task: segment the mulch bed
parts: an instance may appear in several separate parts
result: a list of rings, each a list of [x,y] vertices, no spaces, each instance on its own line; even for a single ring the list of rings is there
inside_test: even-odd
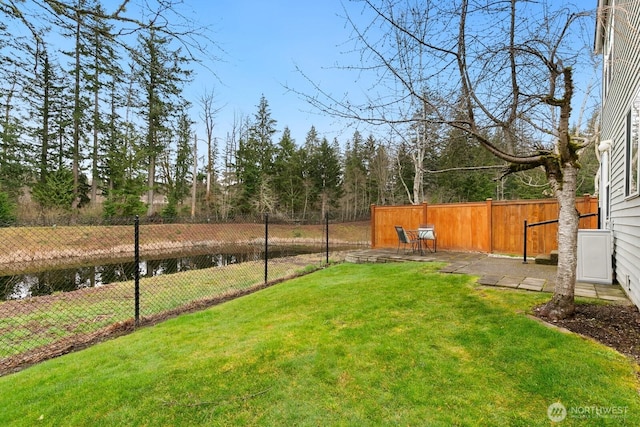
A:
[[[630,305],[577,304],[575,315],[571,318],[554,322],[541,316],[534,309],[534,314],[539,318],[552,324],[593,339],[616,350],[640,363],[640,313],[637,307]]]

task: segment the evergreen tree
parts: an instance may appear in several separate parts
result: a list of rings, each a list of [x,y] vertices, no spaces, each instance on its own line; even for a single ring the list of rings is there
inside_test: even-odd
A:
[[[314,179],[316,188],[318,188],[320,197],[320,210],[323,218],[329,212],[330,208],[335,208],[342,194],[342,177],[340,165],[339,148],[338,140],[334,140],[334,144],[329,144],[327,139],[323,138],[317,150],[314,154],[311,161],[314,166]]]
[[[80,200],[76,202],[77,195],[74,189],[74,182],[73,171],[68,168],[61,168],[48,174],[45,183],[39,182],[33,186],[32,193],[33,197],[40,205],[43,209],[60,209],[65,211],[69,211],[76,207],[81,206],[89,201],[86,196],[88,189],[88,184],[85,175],[82,176],[80,182]]]
[[[276,149],[276,154],[274,164],[274,179],[273,183],[279,202],[279,209],[291,216],[302,210],[304,197],[302,167],[302,152],[298,150],[291,136],[289,128],[285,127],[281,138]]]
[[[473,170],[461,169],[437,174],[439,195],[438,200],[444,202],[456,202],[481,201],[495,196],[496,188],[496,170],[490,169],[483,169]],[[499,161],[464,132],[456,129],[450,129],[445,140],[445,146],[439,158],[437,169],[441,170],[496,165]]]
[[[156,186],[156,172],[158,156],[165,150],[167,141],[171,139],[169,133],[171,119],[179,115],[180,108],[184,103],[182,95],[183,84],[189,79],[190,71],[182,68],[187,61],[181,54],[180,49],[171,50],[169,38],[162,36],[152,27],[147,34],[139,37],[140,48],[136,56],[138,67],[137,73],[140,84],[144,92],[144,99],[143,108],[145,116],[146,132],[145,146],[148,164],[147,183],[147,193],[148,215],[153,214],[153,203]]]
[[[105,169],[106,157],[108,149],[105,145],[101,144],[101,139],[108,140],[108,120],[109,114],[101,110],[101,105],[110,105],[109,98],[118,87],[114,84],[118,81],[116,77],[122,75],[123,71],[119,64],[120,58],[115,48],[113,38],[109,36],[114,28],[98,16],[103,13],[102,6],[98,4],[94,6],[97,13],[92,19],[87,38],[89,43],[88,50],[90,59],[86,65],[84,74],[87,81],[87,90],[92,94],[92,112],[90,121],[92,133],[91,156],[91,202],[95,204],[100,186],[103,179],[101,172]],[[113,108],[110,113],[116,114]]]
[[[123,96],[119,91],[122,76],[112,75],[109,81],[109,99],[110,111],[107,117],[108,123],[106,130],[106,150],[104,166],[104,174],[106,182],[105,194],[106,198],[103,209],[104,218],[131,217],[138,215],[143,215],[147,210],[147,206],[140,200],[146,189],[144,175],[147,157],[144,151],[144,136],[128,118],[128,112],[122,118],[118,112],[121,108],[126,112],[130,111],[137,102],[136,93],[133,89],[133,81],[130,81],[129,88]]]
[[[368,210],[369,206],[367,194],[368,186],[368,175],[365,160],[365,144],[360,133],[355,131],[352,140],[348,141],[345,149],[344,170],[344,195],[342,203],[343,216],[347,219],[356,219],[364,210]]]
[[[197,177],[192,177],[193,153],[193,148],[191,136],[191,122],[184,111],[179,119],[176,140],[175,155],[173,155],[172,150],[168,148],[165,153],[162,164],[168,202],[168,206],[163,210],[162,215],[164,219],[173,219],[179,214],[178,207],[190,193],[190,178],[194,179]]]
[[[304,145],[299,151],[299,156],[302,167],[302,180],[303,196],[302,215],[305,219],[309,211],[317,208],[317,202],[319,194],[319,190],[316,185],[317,181],[314,177],[317,165],[315,163],[316,158],[315,154],[319,149],[320,142],[318,134],[314,126],[312,126],[306,136]]]
[[[12,113],[17,109],[14,103],[14,99],[17,98],[18,82],[18,77],[17,73],[12,73],[6,76],[9,80],[5,80],[8,86],[0,91],[0,100],[2,100],[2,109],[3,113],[0,122],[0,192],[5,192],[11,202],[16,202],[22,191],[22,188],[27,181],[28,171],[26,158],[29,154],[29,149],[21,140],[22,135],[25,131],[24,127],[21,123]]]
[[[392,193],[393,191],[392,166],[392,161],[386,148],[381,144],[376,144],[370,167],[370,202],[379,205],[386,205],[388,201],[393,199]],[[374,137],[369,138],[373,140]]]
[[[4,192],[8,198],[7,203],[15,207],[14,203],[17,201],[28,178],[27,160],[31,154],[29,146],[23,142],[22,137],[26,130],[23,121],[19,119],[22,102],[21,95],[25,77],[21,71],[25,66],[23,58],[25,52],[16,45],[16,39],[8,32],[7,27],[4,23],[0,23],[0,76],[0,192]]]
[[[5,227],[13,223],[16,219],[15,211],[16,207],[14,203],[9,199],[9,195],[5,192],[0,192],[0,227]]]
[[[271,187],[270,177],[273,172],[273,165],[275,150],[272,138],[276,131],[276,121],[272,118],[267,100],[263,95],[260,100],[257,113],[255,114],[253,123],[249,127],[246,136],[240,139],[236,156],[237,166],[236,172],[238,180],[241,185],[241,197],[239,203],[240,212],[247,213],[257,210],[261,212],[269,212],[275,204],[275,195]]]

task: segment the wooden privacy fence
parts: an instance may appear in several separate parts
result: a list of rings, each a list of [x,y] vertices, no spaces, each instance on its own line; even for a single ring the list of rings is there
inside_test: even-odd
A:
[[[372,248],[395,248],[399,244],[394,225],[400,225],[407,229],[417,229],[419,225],[429,223],[435,225],[438,249],[456,251],[469,251],[515,255],[522,255],[524,242],[524,220],[532,223],[558,219],[558,205],[556,199],[497,201],[488,198],[485,202],[476,202],[452,204],[430,204],[395,206],[371,206],[371,238]],[[527,254],[533,256],[557,249],[557,222],[528,229]],[[581,214],[598,213],[598,198],[586,195],[576,199],[576,207]],[[580,220],[580,229],[598,229],[598,216],[594,215]]]

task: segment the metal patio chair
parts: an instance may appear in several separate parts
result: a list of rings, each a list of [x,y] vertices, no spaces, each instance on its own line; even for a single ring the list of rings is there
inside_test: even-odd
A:
[[[437,238],[434,225],[432,224],[421,224],[418,229],[418,238],[420,241],[420,246],[421,250],[426,247],[430,252],[437,252]],[[431,243],[432,248],[429,247],[429,242],[433,242]]]
[[[398,246],[397,253],[399,253],[400,247],[403,244],[406,253],[408,253],[407,246],[410,246],[411,252],[415,252],[419,247],[419,240],[417,236],[412,235],[412,233],[409,233],[401,226],[396,225],[395,227],[398,237]]]

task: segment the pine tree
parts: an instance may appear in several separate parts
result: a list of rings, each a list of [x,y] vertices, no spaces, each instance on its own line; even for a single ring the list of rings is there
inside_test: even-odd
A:
[[[302,210],[303,202],[303,183],[301,153],[297,148],[295,142],[292,138],[289,128],[285,127],[283,134],[276,149],[276,154],[274,162],[274,178],[273,183],[279,203],[278,205],[280,210],[293,217],[295,213]]]
[[[368,209],[368,204],[366,195],[367,191],[367,169],[365,164],[364,155],[365,148],[363,139],[359,131],[355,131],[352,139],[348,142],[345,150],[344,169],[344,196],[342,206],[344,218],[351,220],[357,218],[363,210]]]
[[[145,117],[146,131],[145,148],[148,162],[147,185],[147,193],[148,215],[152,215],[154,211],[153,204],[156,186],[156,172],[158,156],[163,152],[169,139],[169,128],[172,117],[176,117],[176,112],[184,103],[182,97],[182,85],[189,79],[190,71],[183,68],[187,59],[181,55],[180,49],[171,51],[170,44],[171,40],[158,34],[155,28],[150,28],[148,34],[139,37],[140,46],[136,56],[138,64],[137,74],[139,82],[144,92],[143,108]]]
[[[249,127],[246,136],[240,139],[237,154],[237,177],[241,186],[241,196],[239,205],[240,211],[244,213],[255,212],[269,212],[276,203],[273,199],[275,195],[271,187],[270,178],[273,172],[273,165],[275,150],[272,138],[276,131],[276,121],[272,118],[267,99],[262,95],[258,107],[258,112],[254,115],[254,120]]]
[[[392,197],[393,188],[392,171],[392,161],[385,146],[381,144],[376,144],[370,166],[370,203],[374,203],[380,205],[386,205]]]
[[[8,197],[7,203],[16,202],[26,182],[28,171],[26,158],[28,155],[28,148],[21,142],[21,136],[25,131],[24,127],[18,119],[12,114],[16,107],[13,100],[18,97],[18,77],[17,73],[10,73],[5,81],[9,86],[1,89],[0,98],[2,101],[2,117],[0,121],[0,191],[5,192]]]
[[[461,169],[442,173],[437,175],[440,201],[449,202],[481,201],[494,196],[496,185],[494,181],[496,174],[496,170],[488,169],[469,170]],[[477,167],[494,165],[498,163],[497,159],[484,149],[464,132],[456,129],[450,129],[445,137],[444,148],[438,160],[437,169],[442,170],[461,168]]]
[[[109,98],[107,91],[111,89],[110,84],[116,82],[115,76],[123,75],[122,69],[119,65],[119,56],[115,48],[113,39],[110,35],[113,27],[98,17],[93,17],[88,32],[87,38],[89,55],[90,59],[86,65],[84,75],[87,81],[87,90],[91,92],[93,108],[90,122],[92,130],[91,159],[91,203],[96,204],[98,191],[102,180],[101,172],[104,168],[105,158],[108,149],[100,143],[102,137],[106,139],[108,132],[108,122],[102,118],[109,116],[102,111],[103,98]],[[103,13],[101,5],[96,5],[97,16]]]
[[[331,145],[326,138],[319,139],[316,129],[312,126],[307,135],[304,146],[299,152],[299,157],[303,166],[301,177],[304,193],[303,218],[311,210],[319,210],[322,216],[339,205],[339,199],[342,195],[342,176],[339,145],[337,139]]]
[[[129,119],[129,112],[138,101],[135,96],[136,92],[133,88],[133,76],[129,75],[130,79],[128,88],[124,94],[120,94],[119,87],[123,80],[122,76],[112,75],[108,83],[110,112],[107,116],[108,123],[106,128],[104,174],[106,182],[105,192],[107,197],[104,206],[103,215],[107,218],[124,217],[128,218],[138,215],[143,215],[147,209],[141,198],[145,190],[144,171],[146,167],[146,156],[143,150],[144,146],[144,137]],[[125,113],[125,118],[121,117],[118,111],[122,109]]]
[[[189,195],[190,187],[190,180],[196,178],[192,176],[193,155],[192,146],[191,122],[184,111],[179,118],[176,139],[175,156],[170,148],[165,151],[162,164],[164,178],[168,200],[168,206],[163,210],[162,215],[164,219],[174,219],[178,214],[178,206],[182,204],[185,198]]]

